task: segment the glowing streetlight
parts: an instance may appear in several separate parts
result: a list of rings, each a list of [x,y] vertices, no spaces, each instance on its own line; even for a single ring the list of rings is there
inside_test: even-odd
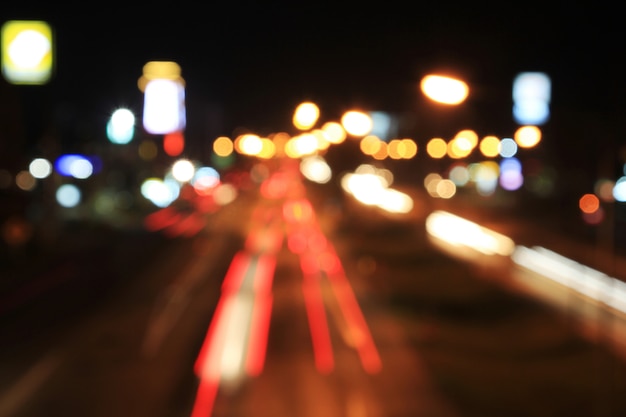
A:
[[[293,122],[294,126],[300,130],[308,130],[312,128],[318,120],[320,113],[318,106],[314,103],[310,102],[303,102],[297,106],[293,116]]]
[[[334,122],[327,122],[322,126],[321,130],[324,132],[327,139],[330,143],[337,144],[342,143],[346,138],[346,132],[344,128],[340,123]]]
[[[537,126],[531,125],[522,126],[517,129],[514,134],[514,139],[518,146],[524,148],[531,148],[537,145],[541,140],[541,130]]]
[[[454,78],[438,75],[427,75],[421,80],[420,87],[423,93],[430,99],[439,103],[451,105],[457,105],[463,102],[469,94],[469,86],[464,82]]]
[[[371,117],[366,113],[359,111],[353,110],[345,113],[344,114],[341,119],[341,123],[347,133],[358,137],[365,136],[371,132],[373,128],[373,122]]]
[[[190,160],[184,159],[178,159],[172,166],[171,172],[173,177],[180,182],[187,182],[192,180],[196,171],[194,164]]]
[[[106,125],[106,133],[109,141],[115,144],[126,144],[130,142],[134,136],[135,122],[135,117],[131,110],[125,108],[121,108],[114,111]]]

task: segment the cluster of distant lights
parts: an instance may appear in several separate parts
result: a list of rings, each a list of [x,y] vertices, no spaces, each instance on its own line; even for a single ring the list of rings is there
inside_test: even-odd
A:
[[[35,158],[31,161],[27,170],[23,170],[17,173],[15,177],[15,184],[21,189],[25,191],[32,191],[37,185],[38,180],[42,180],[50,176],[55,172],[63,177],[72,178],[79,180],[84,180],[90,177],[101,169],[101,162],[99,158],[95,157],[89,157],[77,154],[66,154],[59,157],[53,162],[45,158]],[[79,187],[74,184],[69,183],[60,185],[55,192],[57,202],[62,206],[67,207],[73,207],[79,203],[81,198],[81,192]],[[1,183],[5,188],[9,186],[11,177],[9,173],[4,171],[0,171]]]
[[[457,163],[450,168],[446,179],[437,173],[428,174],[423,184],[432,197],[451,198],[459,187],[473,183],[480,194],[489,195],[499,186],[507,190],[516,190],[524,184],[521,163],[515,156],[519,148],[533,148],[541,139],[541,132],[537,126],[546,122],[549,117],[550,80],[544,73],[530,72],[517,75],[513,85],[513,116],[521,126],[512,138],[485,136],[479,142],[476,133],[470,130],[461,131],[453,139],[431,138],[425,146],[427,155],[434,159],[464,159],[477,148],[485,158],[502,157],[500,164],[490,161],[467,164]],[[319,119],[320,110],[314,103],[304,102],[299,105],[293,115],[293,124],[301,132],[293,137],[280,132],[267,138],[252,134],[241,135],[233,140],[221,136],[214,141],[215,156],[227,157],[235,153],[267,159],[280,156],[302,159],[301,170],[308,179],[322,183],[331,180],[332,172],[321,155],[330,145],[342,143],[349,135],[360,140],[360,151],[376,160],[393,159],[411,159],[418,154],[418,144],[410,138],[381,139],[376,129],[390,122],[382,112],[347,111],[339,122],[328,122],[320,128],[314,128]],[[169,156],[179,156],[184,148],[185,106],[184,84],[178,64],[168,61],[152,61],[145,65],[138,86],[144,94],[143,125],[148,133],[163,134],[163,149]],[[17,84],[43,84],[48,81],[52,67],[53,47],[52,30],[45,21],[9,21],[2,27],[3,57],[3,74],[8,81]],[[89,178],[101,168],[98,159],[81,155],[63,155],[53,163],[43,158],[34,159],[27,170],[19,171],[14,180],[19,188],[27,191],[35,188],[37,180],[44,179],[55,171],[62,176],[82,180]],[[594,192],[583,195],[578,202],[586,223],[600,223],[603,217],[601,202],[626,202],[626,171],[617,181],[598,180]],[[458,105],[469,96],[469,87],[463,81],[440,75],[427,75],[421,80],[420,87],[425,95],[437,102],[447,105]],[[142,194],[159,207],[175,201],[184,180],[176,179],[170,171],[163,179],[148,178],[142,186]],[[124,145],[132,141],[136,127],[135,116],[130,109],[120,108],[113,113],[106,127],[107,136],[113,144]],[[79,204],[81,192],[77,185],[69,183],[60,186],[56,193],[58,203],[66,208]],[[145,141],[139,145],[139,155],[144,159],[154,158],[158,150],[153,142]],[[214,168],[195,166],[196,174],[187,180],[202,193],[203,173]],[[3,169],[0,173],[0,185],[7,188],[12,178]]]
[[[295,136],[279,133],[264,137],[250,133],[240,135],[233,140],[224,136],[216,138],[213,143],[213,152],[220,157],[227,157],[235,153],[266,159],[270,159],[278,155],[301,159],[301,170],[305,177],[312,181],[326,184],[332,177],[332,171],[321,154],[331,145],[343,143],[350,135],[359,139],[361,151],[377,160],[387,158],[398,159],[415,157],[419,147],[413,140],[408,138],[385,141],[369,133],[374,125],[366,112],[351,111],[339,122],[326,122],[318,129],[311,129],[313,117],[309,116],[308,124],[298,119],[294,124],[306,130]],[[437,159],[447,158],[458,161],[449,168],[446,178],[437,173],[428,174],[424,180],[424,187],[431,196],[439,198],[453,198],[458,187],[474,184],[478,192],[484,195],[492,194],[498,186],[511,191],[520,188],[524,183],[521,162],[515,157],[519,149],[535,146],[541,139],[541,132],[536,126],[521,126],[512,137],[500,139],[494,136],[486,136],[479,140],[478,135],[470,129],[459,131],[452,139],[432,138],[425,144],[425,151],[430,158]],[[215,185],[219,182],[219,174],[215,168],[200,165],[183,159],[172,164],[172,171],[160,179],[150,178],[145,180],[141,188],[142,195],[159,207],[169,205],[178,197],[181,185],[188,182],[200,193],[209,189],[204,183]],[[61,156],[53,163],[44,158],[34,158],[28,169],[17,174],[15,181],[19,188],[29,191],[34,188],[37,180],[46,178],[55,171],[62,176],[82,180],[89,178],[101,168],[100,158],[72,154]],[[598,183],[595,193],[584,195],[578,203],[587,223],[601,222],[602,209],[599,201],[626,202],[626,171],[624,176],[615,182],[604,180]],[[118,109],[112,115],[107,127],[107,135],[113,144],[125,144],[131,141],[135,127],[135,118],[129,109]],[[62,184],[56,193],[58,203],[65,207],[73,207],[80,203],[80,188],[74,184]],[[174,132],[164,136],[163,146],[180,150],[166,152],[173,156],[180,152],[184,146],[184,136],[182,132]],[[494,160],[470,163],[461,161],[477,149],[485,157],[502,157],[498,163]],[[187,179],[174,172],[185,164],[191,165]],[[156,146],[148,152],[143,142],[138,150],[145,155],[157,153]],[[316,113],[313,103],[304,103],[307,111]]]
[[[231,184],[222,183],[220,174],[215,168],[208,166],[203,166],[196,162],[185,158],[181,158],[176,160],[163,178],[152,177],[144,180],[141,186],[141,192],[142,196],[150,201],[156,206],[162,208],[169,206],[178,199],[181,189],[184,185],[189,184],[199,196],[212,196],[218,205],[225,205],[233,201],[237,194],[236,188]]]

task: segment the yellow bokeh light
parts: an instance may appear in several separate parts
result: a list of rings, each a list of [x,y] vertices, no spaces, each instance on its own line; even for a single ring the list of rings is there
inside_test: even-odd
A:
[[[270,136],[274,143],[276,151],[276,155],[279,156],[285,156],[285,148],[286,144],[290,139],[290,135],[284,132],[279,132]]]
[[[500,151],[500,141],[498,137],[492,136],[485,136],[480,142],[479,149],[482,154],[487,157],[495,157],[499,155]]]
[[[473,148],[471,142],[465,136],[460,136],[456,137],[448,143],[447,149],[447,153],[450,158],[456,159],[463,158],[469,156]]]
[[[388,144],[388,154],[391,159],[397,159],[395,160],[402,159],[403,157],[404,150],[404,146],[402,143],[399,139],[392,139]]]
[[[373,158],[377,160],[383,160],[387,158],[389,156],[388,145],[386,142],[380,141],[380,146],[377,151],[373,154],[372,155]]]
[[[414,140],[413,140],[409,138],[406,138],[401,140],[403,147],[403,158],[408,159],[414,158],[418,151],[418,147]]]
[[[334,144],[338,144],[343,142],[346,138],[346,131],[340,123],[334,122],[327,122],[321,128],[326,134],[328,141]]]
[[[360,148],[363,153],[367,155],[374,155],[381,147],[383,142],[376,136],[372,135],[368,135],[361,139],[359,143]]]
[[[320,111],[318,107],[315,103],[309,102],[303,102],[297,106],[293,116],[293,122],[294,126],[300,130],[307,130],[313,127],[317,121],[320,115]]]
[[[178,63],[171,61],[151,61],[144,64],[142,75],[138,81],[138,87],[140,91],[144,92],[148,83],[153,80],[167,80],[174,81],[184,87],[185,83],[184,79],[181,76],[181,68]]]
[[[325,132],[320,129],[316,129],[311,132],[313,136],[317,139],[317,149],[320,150],[325,150],[329,147],[331,142],[329,141],[327,136]]]
[[[441,138],[431,138],[427,144],[426,149],[427,154],[432,158],[438,159],[442,158],[446,155],[447,151],[447,144],[445,140]]]
[[[474,131],[470,129],[466,129],[459,131],[455,136],[455,138],[459,138],[461,137],[466,139],[469,143],[471,147],[471,148],[475,148],[478,144],[478,134]]]
[[[244,135],[238,135],[233,141],[233,143],[234,151],[240,154],[244,153],[243,152],[241,148],[241,144],[243,136]]]
[[[296,152],[299,156],[310,155],[314,153],[318,150],[318,140],[316,136],[312,134],[308,133],[294,137],[293,146],[294,144]]]
[[[541,140],[541,130],[536,126],[532,125],[528,125],[519,127],[514,134],[514,140],[520,147],[525,148],[530,148],[536,146]]]
[[[415,142],[411,139],[404,138],[406,139],[394,139],[389,142],[387,148],[388,154],[391,159],[408,159],[412,158],[416,155],[417,151],[417,146]]]
[[[256,155],[260,153],[263,147],[263,143],[261,139],[258,135],[252,134],[245,134],[239,137],[238,146],[242,154],[251,155]]]
[[[483,161],[478,163],[472,164],[468,166],[468,170],[470,175],[470,179],[476,183],[487,182],[497,179],[500,173],[500,168],[498,163],[494,161]]]
[[[285,155],[290,158],[294,159],[298,158],[302,156],[298,151],[296,144],[297,142],[296,138],[292,137],[285,142],[283,150]]]
[[[233,142],[230,138],[222,136],[215,139],[213,143],[213,150],[216,155],[223,157],[228,156],[234,152],[234,146]]]
[[[276,148],[274,142],[268,138],[261,138],[261,142],[262,146],[260,151],[259,151],[257,155],[259,158],[266,159],[270,159],[276,155]]]

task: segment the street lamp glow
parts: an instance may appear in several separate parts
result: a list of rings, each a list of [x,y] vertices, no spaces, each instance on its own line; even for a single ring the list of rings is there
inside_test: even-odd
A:
[[[420,86],[423,93],[432,100],[443,104],[454,105],[460,104],[466,99],[469,94],[469,88],[467,84],[460,80],[445,76],[435,75],[427,75],[422,80]]]
[[[353,110],[345,113],[344,114],[341,119],[341,123],[344,128],[346,132],[354,136],[360,137],[368,134],[372,131],[373,127],[373,122],[371,117],[366,113],[359,111]]]
[[[213,143],[213,152],[217,155],[223,157],[228,156],[232,154],[234,150],[234,146],[233,142],[229,137],[222,136],[215,139]]]
[[[155,205],[162,208],[169,206],[178,196],[177,190],[172,187],[161,179],[159,178],[148,178],[142,182],[140,189],[142,196],[149,200]]]
[[[130,142],[134,136],[135,120],[134,114],[129,109],[121,108],[114,111],[106,126],[106,131],[109,141],[115,144],[126,144]]]
[[[262,151],[263,147],[263,141],[258,135],[254,134],[245,134],[240,137],[238,144],[239,148],[243,154],[248,155],[258,155]]]
[[[72,184],[62,184],[57,190],[55,196],[58,203],[62,206],[68,208],[75,207],[81,202],[82,194],[80,190],[76,185]]]
[[[303,102],[297,106],[293,116],[293,122],[294,126],[300,130],[307,130],[312,128],[318,120],[320,113],[318,106],[314,103],[310,102]]]
[[[473,149],[471,141],[467,138],[463,136],[458,136],[448,142],[447,152],[448,156],[454,159],[458,159],[463,158],[469,156]]]
[[[346,138],[346,132],[344,128],[340,123],[334,122],[327,122],[321,128],[325,133],[328,141],[333,144],[338,144],[343,142]]]
[[[531,125],[522,126],[515,131],[514,135],[514,139],[518,146],[524,148],[531,148],[537,145],[541,140],[541,130],[537,126]]]
[[[445,211],[437,210],[429,215],[426,220],[426,230],[431,235],[457,247],[464,246],[480,252],[486,255],[497,255],[508,256],[512,254],[515,248],[515,244],[513,240],[507,236],[501,234],[466,219]]]
[[[33,159],[29,165],[29,171],[31,175],[35,178],[39,179],[43,179],[49,176],[52,172],[52,165],[47,159],[43,158],[37,158]]]
[[[194,164],[190,161],[186,159],[180,159],[175,162],[172,167],[172,175],[177,181],[182,182],[187,182],[193,179],[196,170]]]
[[[499,155],[501,151],[501,143],[500,139],[492,135],[488,135],[483,138],[480,142],[479,147],[481,153],[486,157],[495,157]]]
[[[436,159],[440,159],[444,157],[447,153],[447,144],[445,140],[441,138],[433,138],[428,141],[426,149],[428,155],[432,158]]]

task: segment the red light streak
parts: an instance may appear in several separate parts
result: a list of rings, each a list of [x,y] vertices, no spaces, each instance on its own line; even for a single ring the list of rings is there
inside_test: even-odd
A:
[[[270,293],[276,264],[276,257],[273,255],[260,255],[258,259],[255,277],[253,285],[255,293],[261,295]]]
[[[207,365],[211,357],[214,356],[214,352],[216,348],[218,322],[219,323],[223,321],[224,313],[227,297],[222,296],[219,300],[209,328],[199,353],[194,364],[194,373],[201,379],[206,379],[210,377],[207,371]]]
[[[319,372],[325,374],[331,372],[334,367],[334,359],[329,330],[320,287],[318,276],[305,275],[302,286],[311,335],[314,352],[315,364]]]
[[[188,218],[185,223],[186,228],[183,232],[182,235],[186,237],[192,237],[198,234],[206,225],[204,218],[200,215],[196,213]]]
[[[205,226],[205,221],[199,216],[195,212],[184,217],[180,215],[178,221],[170,225],[164,229],[165,234],[169,237],[188,236],[186,237],[192,236],[196,234]]]
[[[268,198],[293,197],[281,205],[258,205],[253,212],[252,221],[259,226],[247,234],[244,250],[236,252],[222,283],[222,293],[206,336],[193,368],[200,381],[191,417],[210,416],[222,376],[222,352],[229,343],[226,339],[231,314],[236,308],[235,297],[253,295],[252,308],[244,310],[249,316],[248,336],[245,348],[244,369],[248,376],[258,376],[263,370],[266,354],[273,301],[272,286],[277,260],[276,256],[282,247],[285,223],[288,229],[287,246],[294,253],[298,254],[303,277],[302,288],[316,368],[321,374],[329,374],[334,368],[335,362],[331,337],[322,288],[324,278],[329,283],[348,327],[349,345],[355,348],[365,371],[371,374],[378,372],[383,368],[380,357],[357,299],[344,271],[340,260],[330,242],[318,226],[312,204],[307,198],[303,197],[302,185],[285,174],[277,174],[264,182],[262,195]]]
[[[200,195],[193,200],[194,206],[199,212],[204,213],[211,213],[217,211],[219,207],[215,200],[213,196],[213,190],[212,188],[209,195]]]
[[[197,390],[196,399],[192,410],[191,417],[207,417],[211,415],[214,403],[217,393],[219,385],[218,381],[216,381],[205,379],[201,379],[199,386]]]
[[[382,368],[382,363],[377,349],[375,345],[367,324],[352,288],[343,271],[340,262],[336,262],[333,271],[327,271],[327,275],[331,283],[333,291],[338,301],[343,314],[354,333],[360,336],[354,340],[363,367],[365,371],[371,374],[379,372]]]
[[[316,275],[320,274],[320,270],[318,261],[316,256],[308,254],[303,254],[300,258],[300,263],[301,269],[305,275]]]
[[[251,326],[251,331],[246,362],[246,371],[251,376],[257,376],[261,373],[264,366],[271,314],[272,300],[271,294],[265,293],[260,293],[256,295],[252,321]]]
[[[157,231],[165,228],[175,223],[180,219],[181,215],[177,212],[171,207],[167,207],[158,210],[148,215],[144,219],[144,226],[147,230],[152,231]]]
[[[212,411],[213,404],[221,378],[220,374],[222,353],[225,345],[230,317],[233,313],[235,297],[242,291],[254,290],[255,294],[253,307],[250,319],[250,330],[245,361],[245,370],[249,375],[254,376],[260,374],[264,366],[272,305],[271,287],[277,258],[273,255],[259,255],[256,259],[253,280],[250,287],[244,287],[244,281],[252,264],[252,254],[241,250],[234,255],[222,285],[222,293],[208,331],[194,366],[194,370],[200,381],[192,416],[209,416]]]
[[[245,272],[249,266],[251,258],[249,253],[243,251],[239,251],[234,256],[222,284],[222,293],[233,293],[239,289],[245,276]]]

